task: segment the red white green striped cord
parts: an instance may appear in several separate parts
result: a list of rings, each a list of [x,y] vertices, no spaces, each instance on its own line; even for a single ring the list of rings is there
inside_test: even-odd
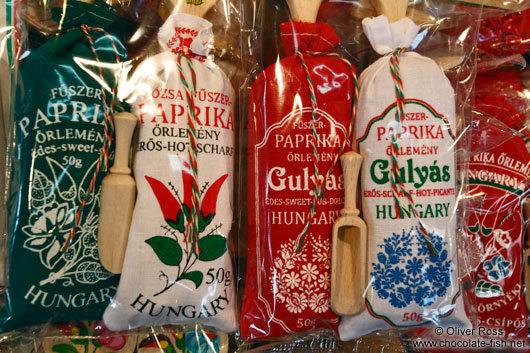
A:
[[[405,108],[406,100],[404,94],[404,87],[400,72],[399,61],[399,56],[408,50],[403,48],[399,48],[390,54],[390,70],[394,83],[396,98],[396,118],[397,128],[392,130],[391,139],[391,183],[394,202],[396,210],[397,218],[404,218],[404,212],[399,200],[399,191],[403,194],[411,206],[410,209],[418,223],[419,232],[424,239],[429,249],[432,257],[438,253],[427,231],[422,222],[419,214],[415,207],[415,203],[412,196],[407,190],[400,174],[400,169],[398,161],[399,149],[398,140],[403,131],[402,126],[405,116]]]
[[[110,104],[107,105],[105,93],[102,96],[102,101],[104,120],[103,129],[104,127],[103,143],[99,158],[98,158],[95,170],[92,176],[88,189],[84,195],[81,204],[76,211],[74,223],[63,247],[63,250],[66,250],[73,240],[75,236],[76,229],[79,224],[81,218],[88,198],[93,192],[97,178],[103,165],[103,171],[108,171],[109,153],[113,141],[114,127],[114,121],[113,117],[114,109],[114,99],[116,92],[116,86],[111,86],[111,95]],[[89,43],[93,54],[97,62],[101,64],[93,39],[90,35],[90,32],[101,32],[109,39],[114,50],[116,63],[120,63],[120,59],[116,45],[111,35],[101,28],[92,28],[82,24],[81,28]],[[105,82],[101,65],[97,65],[100,79]]]
[[[177,65],[179,72],[181,82],[185,89],[188,106],[188,127],[189,143],[188,152],[189,162],[192,173],[192,197],[191,214],[186,227],[186,233],[184,241],[192,242],[194,251],[197,256],[200,252],[199,241],[199,225],[198,225],[200,214],[199,204],[200,194],[198,183],[198,169],[197,156],[198,156],[196,127],[198,123],[196,115],[194,98],[196,94],[196,88],[197,80],[196,75],[191,58],[187,53],[181,52],[177,52]],[[184,58],[189,68],[191,79],[191,88],[185,75],[182,63]]]
[[[312,109],[311,133],[312,132],[311,146],[313,157],[314,189],[310,209],[308,213],[304,227],[301,232],[297,237],[295,244],[295,251],[298,252],[302,250],[305,238],[310,229],[311,223],[315,215],[317,202],[321,198],[325,198],[325,188],[323,187],[329,178],[335,167],[338,161],[340,156],[347,147],[351,145],[352,132],[355,120],[358,98],[358,85],[356,71],[352,64],[347,60],[334,53],[318,52],[307,52],[303,53],[297,50],[296,57],[301,61],[308,84]],[[354,90],[350,124],[347,131],[347,135],[340,149],[334,158],[330,167],[327,171],[325,177],[321,178],[319,167],[320,160],[317,148],[317,144],[318,134],[316,130],[316,125],[318,121],[316,114],[318,108],[316,98],[315,88],[311,77],[309,68],[305,60],[304,55],[316,57],[320,56],[331,57],[335,57],[344,62],[351,71],[354,83]]]

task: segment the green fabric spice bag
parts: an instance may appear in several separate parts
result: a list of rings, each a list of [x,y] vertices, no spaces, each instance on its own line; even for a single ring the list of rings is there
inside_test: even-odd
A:
[[[100,184],[113,154],[113,131],[112,114],[124,110],[114,95],[122,66],[127,59],[126,51],[111,27],[115,14],[112,7],[98,0],[93,5],[73,0],[64,8],[53,8],[52,13],[57,22],[62,24],[63,34],[53,38],[34,51],[24,54],[19,66],[14,123],[12,128],[8,209],[8,236],[9,255],[6,292],[7,302],[0,314],[0,330],[4,332],[25,326],[49,322],[98,319],[114,294],[119,278],[109,273],[101,266],[97,250],[97,238]]]

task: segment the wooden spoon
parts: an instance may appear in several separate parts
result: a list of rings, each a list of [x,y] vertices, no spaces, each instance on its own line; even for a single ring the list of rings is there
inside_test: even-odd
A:
[[[340,216],[334,224],[332,236],[331,308],[337,315],[354,315],[360,313],[364,307],[363,293],[366,288],[367,276],[366,272],[367,264],[367,227],[365,223],[359,216],[359,211],[356,207],[356,195],[358,175],[362,162],[362,156],[354,152],[348,152],[341,156],[341,162],[343,171],[345,191],[345,204]]]
[[[530,309],[530,224],[527,224],[526,233],[526,240],[524,250],[523,258],[524,274],[525,296],[525,300],[527,309]],[[523,214],[526,221],[530,220],[530,196],[523,202]]]
[[[378,13],[385,15],[390,23],[398,21],[406,16],[408,4],[408,0],[372,0],[373,5]]]
[[[101,191],[98,242],[98,250],[101,263],[110,273],[121,273],[124,258],[128,240],[130,226],[133,213],[136,195],[136,184],[129,167],[129,156],[131,140],[138,120],[135,116],[129,113],[123,112],[114,116],[116,141],[114,165],[110,168],[110,173],[103,179]]]
[[[291,19],[298,22],[302,22],[315,23],[317,18],[318,12],[323,0],[286,0],[290,11]]]

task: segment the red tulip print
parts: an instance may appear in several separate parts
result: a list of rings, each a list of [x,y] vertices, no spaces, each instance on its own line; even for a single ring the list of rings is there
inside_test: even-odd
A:
[[[192,176],[184,169],[182,169],[182,174],[184,197],[182,204],[176,195],[166,187],[163,183],[156,179],[145,175],[145,177],[157,199],[165,220],[171,227],[178,230],[182,233],[185,232],[183,215],[181,211],[185,214],[185,218],[189,220],[190,216],[192,189]],[[219,178],[203,192],[204,195],[200,201],[200,209],[199,232],[202,232],[211,222],[215,215],[218,196],[221,188],[228,176],[228,173]],[[187,163],[183,162],[185,167],[190,167]]]
[[[152,178],[146,175],[145,177],[157,199],[164,217],[166,220],[176,221],[177,215],[181,208],[180,204],[176,198],[170,190],[161,182],[156,179]]]
[[[94,333],[98,336],[95,339],[98,344],[109,349],[113,351],[120,351],[125,345],[127,341],[127,335],[118,335],[114,332],[110,331],[106,326],[102,320],[98,320],[94,322]]]
[[[178,267],[178,274],[175,280],[171,280],[162,272],[160,278],[166,281],[165,287],[154,296],[162,294],[179,281],[184,280],[192,281],[197,288],[202,284],[204,276],[202,272],[192,270],[193,265],[198,261],[214,261],[226,253],[226,237],[215,233],[222,225],[214,226],[205,236],[188,237],[187,227],[191,220],[192,194],[192,176],[189,172],[190,167],[187,162],[180,160],[182,167],[182,182],[183,198],[180,197],[176,187],[170,181],[169,188],[162,182],[146,175],[146,178],[157,200],[167,225],[163,226],[166,231],[166,235],[153,236],[145,241],[153,250],[159,259],[164,265]],[[200,234],[206,231],[215,218],[217,203],[220,191],[229,175],[225,173],[212,183],[207,182],[201,189],[199,203],[199,220],[194,220],[198,225],[198,233]],[[183,239],[184,245],[180,245],[179,239]]]
[[[200,204],[200,210],[206,219],[210,215],[215,213],[216,209],[216,205],[219,192],[224,182],[228,178],[228,174],[221,177],[212,184],[206,192]]]

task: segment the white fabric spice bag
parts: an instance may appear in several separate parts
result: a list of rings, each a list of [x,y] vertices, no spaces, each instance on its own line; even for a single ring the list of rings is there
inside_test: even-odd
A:
[[[160,29],[159,41],[164,51],[140,63],[127,86],[128,92],[123,92],[139,120],[139,138],[134,161],[134,172],[138,192],[120,284],[116,295],[104,314],[104,322],[112,330],[123,330],[149,325],[182,324],[198,322],[229,332],[236,330],[235,300],[232,264],[227,248],[227,239],[233,220],[232,203],[235,135],[233,116],[235,93],[228,78],[208,55],[212,34],[212,24],[199,17],[183,14],[172,14]]]
[[[411,327],[432,323],[439,325],[469,326],[460,294],[457,265],[456,228],[456,179],[454,149],[456,120],[454,91],[449,81],[433,60],[399,48],[409,48],[419,29],[408,17],[390,25],[385,16],[363,20],[364,30],[373,47],[382,57],[363,72],[360,78],[360,99],[355,129],[359,152],[364,158],[360,173],[361,210],[368,229],[368,250],[367,267],[369,285],[364,294],[365,308],[359,315],[342,317],[339,329],[341,339],[349,340],[377,330],[392,327]]]

